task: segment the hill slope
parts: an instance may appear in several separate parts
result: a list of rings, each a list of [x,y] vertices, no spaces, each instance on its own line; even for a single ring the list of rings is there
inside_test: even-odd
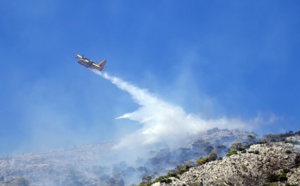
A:
[[[190,138],[186,145],[179,148],[171,149],[165,146],[163,147],[151,149],[146,148],[147,151],[142,154],[140,153],[141,149],[133,149],[136,151],[115,151],[111,149],[115,144],[111,143],[88,145],[62,149],[57,149],[50,151],[35,153],[24,154],[11,157],[0,157],[0,186],[10,186],[23,185],[38,186],[42,185],[47,186],[63,186],[68,185],[77,186],[81,185],[90,186],[96,186],[100,185],[111,186],[121,186],[139,183],[143,177],[150,175],[154,177],[164,174],[178,165],[190,160],[194,160],[202,156],[206,156],[214,150],[218,151],[219,154],[226,154],[228,148],[231,143],[237,141],[247,141],[249,135],[256,139],[255,134],[238,130],[218,129],[215,128],[201,134],[194,138]],[[133,163],[128,162],[128,158],[134,159]]]
[[[299,151],[300,147],[300,135],[296,135],[291,137],[286,138],[284,142],[269,142],[262,144],[251,145],[248,149],[241,151],[237,151],[237,154],[229,155],[196,167],[191,168],[186,172],[181,175],[170,175],[163,178],[157,179],[158,182],[152,184],[152,186],[209,186],[221,186],[234,185],[238,186],[242,185],[253,186],[266,185],[264,186],[273,185],[300,185],[300,155]]]

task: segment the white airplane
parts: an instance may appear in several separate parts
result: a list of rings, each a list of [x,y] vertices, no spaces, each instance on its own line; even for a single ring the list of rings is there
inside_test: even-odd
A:
[[[101,62],[97,64],[89,59],[85,57],[82,55],[76,54],[76,56],[74,56],[78,59],[78,63],[86,67],[91,69],[95,69],[101,71],[102,71],[106,63],[106,60],[104,60]]]

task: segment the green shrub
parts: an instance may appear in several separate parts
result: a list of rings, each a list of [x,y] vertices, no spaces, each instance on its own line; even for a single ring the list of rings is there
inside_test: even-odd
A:
[[[174,177],[178,174],[182,174],[187,171],[188,171],[190,167],[187,165],[177,165],[175,169],[173,171],[173,177]]]
[[[166,176],[163,177],[165,178],[174,177],[178,177],[176,173],[177,172],[173,172],[169,171]]]
[[[160,182],[160,178],[157,178],[153,181],[156,182]]]
[[[269,143],[267,139],[262,139],[257,143],[260,144],[265,144]]]
[[[266,183],[261,186],[276,186],[272,183]]]
[[[197,181],[193,183],[192,186],[199,186],[201,184]]]
[[[213,161],[217,159],[218,157],[216,152],[214,150],[213,153],[212,151],[208,157],[208,160],[211,161]]]
[[[298,186],[298,184],[294,184],[286,183],[285,186]]]
[[[166,183],[167,184],[172,182],[172,180],[168,178],[167,178],[160,180],[160,183]]]
[[[230,150],[226,156],[230,156],[234,154],[237,154],[237,150]]]
[[[278,175],[278,180],[282,182],[287,181],[287,179],[288,179],[286,174],[284,173],[282,173]]]
[[[270,182],[279,182],[277,181],[283,182],[288,180],[286,173],[283,172],[283,173],[276,175],[278,174],[269,174],[267,177],[267,181]]]
[[[210,161],[209,160],[207,157],[203,157],[197,160],[197,162],[198,165],[201,165],[206,163]]]
[[[230,149],[240,151],[245,150],[245,148],[242,144],[241,142],[234,142],[236,143],[232,143],[230,147]]]
[[[259,154],[259,151],[257,150],[253,151],[248,151],[248,153]]]
[[[293,152],[290,150],[286,150],[285,153],[287,154],[291,154]]]
[[[295,162],[295,167],[299,167],[300,165],[300,154],[299,154],[295,157],[294,164]]]
[[[185,162],[185,166],[189,168],[196,166],[196,164],[194,160],[190,160]]]
[[[151,186],[152,184],[152,182],[147,182],[149,183],[141,183],[137,186]]]
[[[248,169],[247,165],[243,164],[241,165],[243,170],[245,171],[249,170]]]
[[[214,151],[212,152],[206,157],[201,157],[197,160],[197,164],[200,165],[204,164],[208,162],[216,160],[218,157],[216,152]]]
[[[261,186],[274,186],[274,184],[270,183],[265,183]]]
[[[275,174],[269,174],[267,177],[267,181],[270,182],[277,182],[278,180],[278,176]]]

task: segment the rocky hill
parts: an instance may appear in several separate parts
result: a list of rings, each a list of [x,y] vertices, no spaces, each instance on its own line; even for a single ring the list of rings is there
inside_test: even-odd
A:
[[[280,135],[272,134],[266,135],[259,144],[254,144],[246,148],[240,143],[235,143],[227,155],[221,158],[211,158],[213,155],[198,159],[198,166],[193,167],[185,165],[185,166],[179,166],[174,170],[169,172],[166,176],[162,176],[151,182],[146,183],[146,182],[140,184],[141,186],[145,185],[160,186],[244,186],[285,186],[300,185],[300,137],[298,132],[293,135],[290,133],[286,135]]]
[[[136,151],[115,151],[111,148],[115,145],[111,143],[89,145],[60,149],[55,149],[50,151],[31,153],[7,157],[0,157],[0,186],[69,186],[99,186],[113,186],[136,185],[140,183],[142,179],[155,178],[165,174],[171,169],[175,169],[176,165],[183,164],[187,162],[194,165],[193,162],[201,156],[206,156],[215,150],[221,156],[226,154],[231,143],[238,141],[247,144],[257,141],[257,137],[255,134],[238,130],[216,129],[212,129],[197,136],[189,139],[185,145],[180,147],[171,149],[167,147],[154,148],[143,154],[136,157],[134,155],[140,149],[133,149]],[[137,159],[133,162],[129,162],[128,157],[134,157]],[[186,185],[194,180],[188,181],[188,174],[187,176]]]

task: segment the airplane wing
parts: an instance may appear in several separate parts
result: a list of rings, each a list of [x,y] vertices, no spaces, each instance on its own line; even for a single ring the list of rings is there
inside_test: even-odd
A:
[[[76,53],[75,58],[79,59],[83,59],[83,57],[81,55],[77,54]]]
[[[84,55],[75,54],[77,55],[75,57],[83,62],[87,63],[91,63],[92,61],[85,57],[84,56]]]

